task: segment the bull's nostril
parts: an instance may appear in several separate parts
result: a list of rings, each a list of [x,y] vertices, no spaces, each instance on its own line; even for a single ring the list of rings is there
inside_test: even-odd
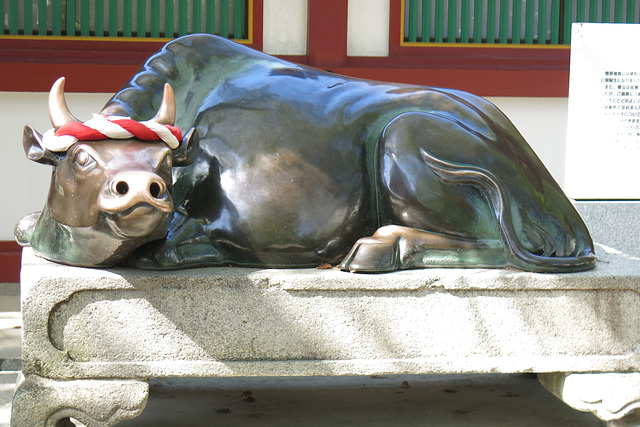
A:
[[[121,195],[125,195],[129,191],[129,187],[127,183],[123,181],[121,181],[117,183],[115,188],[116,188],[117,193]]]
[[[161,186],[157,183],[156,182],[152,182],[150,185],[149,189],[150,193],[154,198],[158,198],[161,196],[162,192]]]

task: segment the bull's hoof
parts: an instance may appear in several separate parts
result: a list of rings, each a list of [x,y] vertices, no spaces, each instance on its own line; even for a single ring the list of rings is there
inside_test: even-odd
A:
[[[359,239],[339,266],[340,270],[363,273],[371,273],[397,271],[400,268],[398,250],[396,242],[383,240],[371,237]]]

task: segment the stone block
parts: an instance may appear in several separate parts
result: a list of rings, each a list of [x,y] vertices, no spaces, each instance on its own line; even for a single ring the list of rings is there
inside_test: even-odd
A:
[[[350,274],[336,270],[286,269],[211,268],[166,272],[149,272],[126,269],[98,270],[57,265],[35,257],[26,249],[22,276],[23,344],[23,371],[51,378],[93,378],[204,375],[333,375],[386,373],[547,372],[623,371],[639,369],[640,363],[636,349],[640,336],[636,326],[640,320],[640,260],[623,254],[600,251],[598,267],[593,271],[574,274],[540,274],[509,270],[471,269],[425,269],[382,274]]]
[[[352,274],[333,269],[287,269],[209,268],[164,272],[120,268],[105,270],[71,267],[42,260],[25,248],[21,284],[23,323],[23,374],[56,382],[196,376],[311,376],[449,373],[532,372],[538,373],[639,372],[640,314],[640,258],[598,245],[598,265],[593,271],[570,274],[545,274],[493,269],[424,269],[381,274]]]
[[[632,256],[640,257],[640,201],[634,200],[623,201],[625,200],[612,201],[602,200],[600,201],[576,201],[575,206],[586,224],[594,240],[604,245],[614,248]]]

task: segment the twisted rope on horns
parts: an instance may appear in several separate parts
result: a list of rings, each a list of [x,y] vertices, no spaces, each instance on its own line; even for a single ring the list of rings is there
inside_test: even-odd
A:
[[[85,122],[71,121],[66,123],[58,129],[51,129],[43,134],[43,145],[51,151],[58,152],[65,151],[77,141],[88,141],[95,140],[136,138],[143,141],[163,141],[172,149],[176,149],[179,145],[182,135],[180,130],[176,126],[162,124],[152,121],[138,122],[127,117],[94,115],[92,119]]]
[[[123,139],[136,138],[143,141],[163,141],[172,149],[178,148],[182,136],[180,130],[173,125],[175,120],[175,98],[171,86],[166,83],[160,108],[155,117],[148,121],[139,122],[127,117],[103,115],[96,115],[91,119],[85,122],[79,122],[69,111],[64,98],[64,88],[65,80],[63,76],[55,82],[50,92],[49,99],[49,110],[51,121],[54,128],[44,133],[42,142],[45,148],[55,152],[62,152],[66,150],[79,140],[86,141],[112,139]]]

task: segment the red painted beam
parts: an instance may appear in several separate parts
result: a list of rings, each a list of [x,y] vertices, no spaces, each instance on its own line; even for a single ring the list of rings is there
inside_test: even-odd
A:
[[[146,41],[103,39],[88,39],[36,38],[0,38],[0,63],[15,62],[38,64],[43,63],[69,64],[116,65],[139,65],[151,55],[159,50],[166,43],[162,41]]]
[[[20,272],[22,248],[14,241],[0,241],[0,283],[19,283],[20,279]]]
[[[80,92],[95,93],[100,92],[113,93],[119,90],[135,73],[141,64],[135,65],[62,64],[48,63],[34,64],[30,63],[0,63],[2,69],[0,83],[0,91],[48,92],[56,79],[62,76],[67,78],[65,92]]]
[[[343,66],[347,59],[347,34],[348,0],[308,0],[308,47],[309,65],[320,68],[327,68]]]
[[[401,43],[404,37],[402,33],[402,21],[404,20],[404,16],[402,16],[402,0],[390,0],[390,25],[389,29],[390,33],[389,38],[389,51],[391,56],[398,54],[397,50]]]
[[[328,67],[334,72],[354,77],[393,82],[455,88],[486,96],[567,97],[568,93],[569,70],[510,70],[468,69],[397,67],[386,66],[377,59],[368,63],[361,59],[354,64],[349,63],[339,67]],[[96,92],[115,93],[138,70],[138,65],[43,64],[17,63],[3,63],[2,68],[2,79],[0,79],[0,91],[48,92],[54,80],[61,76],[67,77],[66,92]],[[304,64],[306,57],[287,58]]]
[[[262,51],[263,47],[263,35],[264,9],[263,0],[253,0],[252,5],[253,10],[252,27],[253,31],[252,36],[252,43],[247,45],[250,47],[257,50]]]

